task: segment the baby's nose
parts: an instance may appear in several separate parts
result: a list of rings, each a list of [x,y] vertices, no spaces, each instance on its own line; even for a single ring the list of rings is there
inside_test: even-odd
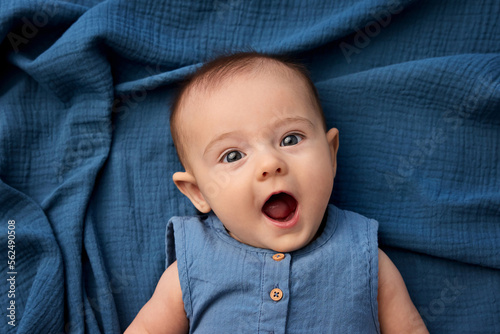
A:
[[[285,161],[279,157],[273,154],[267,154],[261,158],[261,162],[257,171],[257,180],[261,181],[265,180],[271,177],[279,175],[283,175],[287,173],[287,166]]]

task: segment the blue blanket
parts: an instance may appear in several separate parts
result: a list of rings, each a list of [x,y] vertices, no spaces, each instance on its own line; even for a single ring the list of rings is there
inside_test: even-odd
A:
[[[401,271],[412,297],[431,333],[500,333],[500,23],[500,2],[496,0],[462,1],[372,0],[304,1],[238,0],[194,1],[97,0],[51,1],[3,0],[0,13],[1,58],[0,103],[0,298],[0,332],[37,333],[117,333],[125,329],[152,294],[165,265],[164,232],[167,220],[173,215],[193,214],[194,210],[173,185],[171,175],[180,169],[168,127],[169,104],[176,83],[209,57],[220,52],[247,49],[297,56],[308,65],[321,97],[329,126],[340,129],[339,163],[332,203],[380,221],[379,242]]]

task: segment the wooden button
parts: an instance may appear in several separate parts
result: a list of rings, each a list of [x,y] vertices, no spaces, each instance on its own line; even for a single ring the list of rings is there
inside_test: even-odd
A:
[[[280,261],[284,259],[285,257],[286,256],[282,253],[278,253],[272,256],[273,260],[278,261]]]
[[[270,292],[270,296],[272,300],[277,301],[281,300],[283,297],[283,293],[281,289],[277,288],[275,288]]]

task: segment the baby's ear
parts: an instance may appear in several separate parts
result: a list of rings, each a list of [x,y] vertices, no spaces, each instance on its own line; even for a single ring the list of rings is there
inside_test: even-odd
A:
[[[195,177],[191,173],[187,172],[176,172],[173,176],[173,180],[175,184],[178,188],[184,195],[188,197],[193,204],[199,211],[203,213],[207,213],[211,211],[211,207],[205,199],[198,186]]]
[[[339,133],[338,129],[334,128],[333,128],[328,131],[326,135],[330,150],[333,165],[334,173],[336,173],[337,165],[337,154],[339,146]]]

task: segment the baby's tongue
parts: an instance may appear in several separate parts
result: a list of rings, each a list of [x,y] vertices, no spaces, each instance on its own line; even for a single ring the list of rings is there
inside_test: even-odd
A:
[[[296,200],[291,196],[283,193],[279,193],[281,194],[274,195],[263,205],[262,211],[268,216],[273,219],[278,220],[285,220],[295,211],[296,207]]]

